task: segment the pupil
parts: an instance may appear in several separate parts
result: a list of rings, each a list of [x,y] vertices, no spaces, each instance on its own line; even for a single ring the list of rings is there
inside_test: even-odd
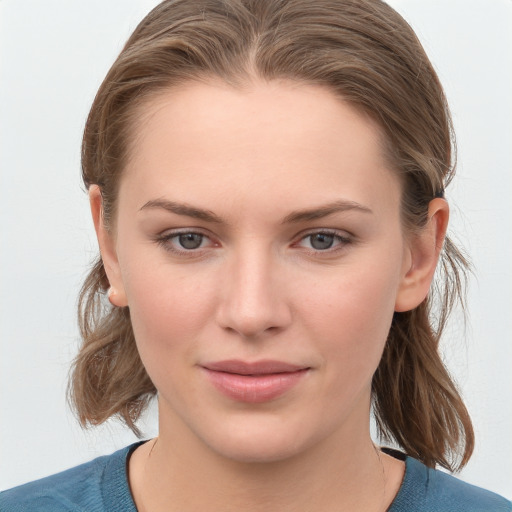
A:
[[[322,250],[329,249],[333,244],[334,239],[334,235],[319,233],[311,236],[311,243],[312,247],[318,250]]]
[[[204,236],[196,233],[188,233],[179,235],[179,242],[182,247],[186,249],[194,249],[199,248],[202,242],[203,237]]]

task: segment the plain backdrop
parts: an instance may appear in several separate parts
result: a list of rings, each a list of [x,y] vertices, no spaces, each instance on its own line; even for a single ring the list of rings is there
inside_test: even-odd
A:
[[[115,422],[83,433],[66,405],[65,392],[69,363],[77,351],[78,339],[75,315],[77,291],[96,250],[87,199],[80,182],[79,148],[85,118],[99,84],[131,31],[156,2],[147,0],[0,0],[0,341],[0,490],[50,474],[134,442],[134,436]],[[474,420],[477,438],[475,455],[460,477],[512,498],[512,324],[512,214],[512,99],[512,2],[508,0],[394,0],[390,2],[409,21],[424,44],[444,84],[453,113],[459,148],[458,174],[447,195],[452,207],[452,232],[470,254],[476,271],[469,290],[468,324],[465,328],[460,314],[455,316],[442,347],[448,366],[458,382]],[[142,424],[146,437],[156,434],[156,417],[154,408]]]

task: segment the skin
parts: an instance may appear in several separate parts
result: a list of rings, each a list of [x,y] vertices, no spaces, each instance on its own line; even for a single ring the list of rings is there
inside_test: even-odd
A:
[[[400,219],[400,184],[383,154],[379,127],[322,87],[281,81],[255,81],[242,90],[218,82],[191,83],[166,91],[144,105],[120,186],[115,226],[108,232],[102,224],[100,191],[95,185],[90,189],[91,207],[114,304],[129,307],[140,356],[159,393],[160,428],[158,440],[139,447],[130,459],[130,485],[139,510],[316,510],[385,510],[397,493],[404,471],[402,462],[375,451],[369,432],[371,378],[379,363],[394,312],[415,308],[427,295],[448,223],[448,204],[440,198],[430,202],[428,225],[415,237],[405,234]],[[278,398],[259,404],[242,403],[220,394],[205,377],[201,364],[229,359],[252,361],[272,359],[310,368],[297,385]],[[167,202],[183,204],[215,214],[215,221],[167,209]],[[198,249],[184,249],[175,231],[200,234]],[[345,208],[311,218],[297,214],[342,202]],[[333,246],[318,250],[318,234],[325,233]]]

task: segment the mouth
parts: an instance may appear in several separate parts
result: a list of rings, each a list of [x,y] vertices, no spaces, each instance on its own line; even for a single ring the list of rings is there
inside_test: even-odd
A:
[[[311,368],[287,363],[279,361],[267,360],[255,362],[246,362],[238,360],[229,360],[204,364],[202,367],[209,381],[216,390],[232,400],[249,403],[261,403],[273,400],[285,394],[298,384],[309,372]]]

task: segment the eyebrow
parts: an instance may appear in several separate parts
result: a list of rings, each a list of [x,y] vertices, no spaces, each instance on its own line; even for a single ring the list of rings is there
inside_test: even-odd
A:
[[[331,203],[307,209],[298,210],[289,214],[283,219],[282,224],[291,224],[319,219],[326,217],[335,213],[350,211],[358,211],[364,213],[373,213],[371,209],[356,202],[345,200],[338,200]],[[184,203],[180,203],[163,199],[156,199],[149,201],[142,206],[139,211],[146,209],[163,209],[175,214],[194,218],[208,222],[220,224],[225,224],[224,220],[213,212],[209,210],[196,207]]]
[[[199,208],[183,203],[179,203],[172,201],[161,199],[154,200],[150,200],[141,207],[139,211],[146,209],[155,208],[163,209],[178,215],[186,216],[194,218],[213,223],[224,223],[223,219],[211,211],[209,210]]]
[[[342,200],[338,200],[318,207],[300,210],[291,213],[285,217],[282,223],[285,224],[289,224],[320,219],[336,213],[348,211],[358,211],[364,213],[371,214],[373,213],[371,209],[354,201]]]

